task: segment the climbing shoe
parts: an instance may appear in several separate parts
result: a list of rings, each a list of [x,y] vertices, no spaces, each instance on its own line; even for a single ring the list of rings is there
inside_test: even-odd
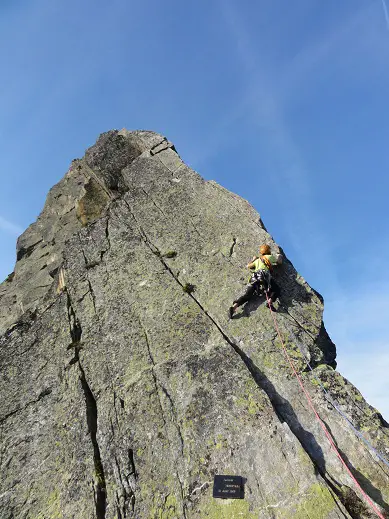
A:
[[[266,304],[266,305],[271,311],[276,312],[276,311],[275,307],[271,304],[269,305],[268,301]]]
[[[232,319],[234,314],[234,309],[235,308],[231,307],[229,309],[229,318]]]

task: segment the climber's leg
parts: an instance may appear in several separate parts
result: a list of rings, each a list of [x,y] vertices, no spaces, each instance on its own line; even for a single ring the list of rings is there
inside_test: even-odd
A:
[[[273,305],[273,304],[280,295],[281,290],[277,283],[272,278],[271,280],[269,289],[267,293],[267,305],[272,311],[276,311],[276,310]]]
[[[232,318],[234,313],[238,307],[242,305],[248,301],[252,298],[257,288],[256,284],[249,284],[246,289],[245,294],[240,297],[233,302],[233,307],[232,305],[229,309],[229,314],[230,318]]]

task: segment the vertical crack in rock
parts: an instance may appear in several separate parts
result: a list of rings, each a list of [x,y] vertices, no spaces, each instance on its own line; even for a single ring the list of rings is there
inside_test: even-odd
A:
[[[113,453],[114,464],[113,468],[118,487],[115,492],[115,496],[117,519],[127,519],[129,509],[133,514],[135,510],[136,495],[135,494],[138,476],[135,465],[133,448],[128,448],[126,453],[128,458],[124,460],[122,456],[120,457],[125,470],[121,470],[121,465],[116,454]],[[117,401],[119,401],[122,409],[124,408],[124,400],[117,396],[114,390],[114,407],[117,427],[120,433],[120,424],[117,409]],[[115,434],[115,430],[111,419],[111,426],[112,438]]]
[[[275,413],[281,423],[286,423],[291,431],[297,439],[302,447],[309,457],[315,469],[340,500],[352,517],[354,517],[353,507],[345,496],[341,489],[341,485],[336,481],[332,482],[327,475],[324,455],[320,446],[317,442],[313,434],[303,428],[298,419],[290,403],[279,394],[274,386],[271,382],[236,343],[228,337],[221,327],[216,321],[205,309],[191,292],[188,294],[211,321],[221,334],[226,342],[232,347],[242,360],[259,388],[266,392]],[[183,284],[179,281],[163,258],[158,248],[151,242],[143,229],[139,224],[135,216],[130,209],[131,213],[137,223],[142,238],[144,242],[155,256],[156,256],[178,284],[183,288]],[[365,506],[363,502],[355,492],[355,500],[361,506]]]
[[[134,457],[133,449],[129,448],[128,451],[128,473],[123,474],[127,484],[128,492],[128,499],[133,513],[135,509],[135,502],[136,498],[135,495],[136,481],[138,476],[136,471]]]
[[[137,475],[134,458],[134,453],[133,449],[129,448],[128,451],[128,457],[130,469],[130,474],[133,474],[136,480],[137,477]]]
[[[173,409],[173,404],[171,399],[167,392],[161,383],[158,379],[155,370],[155,362],[151,350],[150,343],[148,337],[147,332],[140,320],[139,321],[143,330],[144,335],[147,347],[150,360],[152,364],[151,372],[153,377],[155,387],[159,400],[163,421],[166,429],[167,425],[165,418],[162,402],[159,395],[159,385],[163,392],[168,399]],[[182,436],[177,424],[176,423],[177,430],[178,430],[181,442],[181,452],[183,449],[183,441]],[[173,412],[173,417],[176,414]]]
[[[4,457],[6,450],[6,446],[4,440],[3,424],[4,423],[0,422],[0,471],[3,466]]]
[[[108,213],[106,219],[105,236],[107,241],[108,247],[100,252],[100,261],[103,261],[105,254],[110,250],[111,246],[110,238],[109,233],[109,218]]]
[[[95,483],[95,497],[96,519],[105,519],[107,502],[106,501],[106,484],[105,475],[101,458],[99,445],[97,440],[98,420],[97,403],[92,391],[87,381],[85,373],[79,355],[82,332],[82,328],[79,320],[73,307],[69,292],[66,289],[67,303],[67,308],[70,332],[73,346],[75,350],[75,355],[71,364],[77,363],[79,368],[81,386],[84,393],[86,408],[86,415],[88,430],[91,439],[93,450],[93,456],[95,472],[93,479]]]
[[[157,392],[159,396],[158,386],[159,386],[169,402],[171,410],[172,415],[174,418],[173,422],[177,430],[180,439],[181,449],[181,454],[183,454],[184,442],[182,434],[180,428],[178,424],[178,418],[176,413],[174,404],[170,395],[167,390],[163,385],[161,381],[159,380],[155,371],[155,362],[153,356],[151,352],[150,343],[148,337],[147,332],[140,320],[139,321],[142,327],[146,342],[147,346],[148,352],[149,357],[152,363],[152,368],[151,370]],[[162,403],[160,399],[160,405],[162,413],[163,413]],[[164,422],[166,426],[166,422],[164,418]]]
[[[115,390],[113,388],[113,395],[114,401],[113,405],[115,414],[117,428],[120,433],[120,423],[116,405],[118,398]],[[120,405],[123,401],[119,396],[120,403]],[[112,431],[112,432],[114,436],[114,431],[113,429]],[[113,426],[112,424],[112,430],[113,428]]]
[[[82,329],[79,321],[73,308],[69,292],[65,288],[66,292],[67,304],[67,310],[69,326],[70,335],[72,340],[72,345],[78,345],[80,342],[82,333]]]
[[[108,244],[108,250],[110,250],[111,246],[110,238],[109,233],[109,218],[108,215],[106,221],[105,234]]]
[[[79,363],[79,367],[81,375],[80,378],[81,383],[84,393],[86,404],[87,424],[93,447],[95,472],[95,502],[97,519],[105,519],[106,505],[106,484],[104,471],[101,459],[100,451],[97,439],[97,422],[98,418],[96,401],[92,392],[86,379],[85,373],[80,362]]]
[[[233,238],[233,241],[230,248],[229,252],[229,256],[231,257],[234,251],[234,250],[237,240],[234,236]]]
[[[163,421],[167,436],[168,436],[167,431],[167,425],[166,421],[163,407],[159,392],[158,386],[158,382],[157,377],[155,371],[155,362],[152,354],[148,337],[146,330],[140,320],[139,321],[140,323],[144,334],[146,345],[147,345],[148,355],[152,365],[151,369],[151,373],[153,378],[155,389],[158,399],[161,412],[161,416]]]
[[[171,397],[167,390],[162,384],[159,380],[160,386],[163,392],[170,404],[171,412],[174,418],[174,422],[177,430],[180,441],[181,449],[181,455],[185,454],[184,453],[184,442],[180,427],[179,427],[177,414]]]
[[[168,400],[170,404],[172,416],[174,417],[173,423],[177,431],[180,440],[181,454],[183,454],[184,442],[182,434],[178,423],[178,419],[175,410],[173,402],[169,394],[161,382],[157,377],[155,370],[155,362],[151,350],[149,339],[145,328],[139,318],[138,319],[140,324],[142,328],[144,335],[149,357],[152,364],[151,372],[152,374],[161,412],[161,414],[166,432],[168,438],[167,422],[165,418],[163,406],[160,396],[159,391],[159,386],[163,392]],[[183,514],[184,519],[186,519],[186,511],[185,496],[182,481],[177,471],[177,479],[180,486],[181,496],[182,500]],[[159,254],[160,253],[155,251],[151,251],[155,254]]]
[[[115,454],[114,456],[115,466],[117,474],[116,477],[121,487],[121,492],[116,491],[116,506],[118,515],[118,519],[124,519],[128,517],[127,512],[129,508],[133,513],[135,510],[135,501],[136,503],[135,492],[137,475],[134,462],[132,449],[128,449],[128,469],[127,474],[123,473],[120,468],[120,464]]]
[[[83,248],[81,239],[80,234],[81,233],[78,233],[78,237],[81,247],[81,251],[84,259],[85,265],[87,269],[90,268],[90,265],[85,254],[85,252]]]
[[[88,284],[89,292],[91,296],[93,306],[95,314],[97,314],[96,307],[96,300],[93,288],[91,283],[89,279],[89,277],[87,280]]]
[[[147,191],[143,188],[141,188],[146,197],[151,200],[151,201],[156,208],[162,213],[164,217],[168,217],[167,216],[162,209],[155,201]]]

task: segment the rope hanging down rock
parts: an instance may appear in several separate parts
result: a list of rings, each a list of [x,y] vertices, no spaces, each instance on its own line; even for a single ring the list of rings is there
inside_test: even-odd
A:
[[[284,354],[307,400],[309,405],[325,434],[332,448],[359,490],[362,495],[369,505],[380,519],[385,519],[381,512],[362,488],[357,480],[345,462],[338,450],[327,428],[321,419],[316,409],[308,392],[305,387],[301,378],[297,371],[291,358],[288,353],[283,340],[273,311],[267,294],[265,291],[268,305],[270,309],[276,331],[281,342]]]
[[[289,330],[291,334],[295,339],[300,352],[303,357],[306,364],[309,369],[313,374],[313,378],[318,384],[322,390],[327,400],[333,407],[338,414],[344,418],[349,425],[353,431],[364,443],[380,460],[383,463],[389,468],[389,462],[365,437],[357,428],[346,414],[340,409],[340,405],[330,394],[326,389],[320,380],[315,376],[315,372],[310,363],[299,344],[294,334]]]

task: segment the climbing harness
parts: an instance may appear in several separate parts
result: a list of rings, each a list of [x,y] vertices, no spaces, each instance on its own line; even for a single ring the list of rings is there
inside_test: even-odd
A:
[[[257,283],[257,291],[260,286],[264,286],[264,290],[268,290],[270,286],[271,278],[270,272],[267,270],[259,270],[255,272],[250,276],[249,283],[253,285]]]
[[[293,362],[285,346],[273,311],[271,307],[267,293],[266,294],[267,300],[271,313],[276,331],[281,342],[284,354],[306,398],[309,405],[325,434],[332,448],[352,479],[364,498],[380,519],[385,519],[381,512],[362,488],[339,452],[326,426],[320,417],[308,392],[305,387],[301,378],[297,371]]]

